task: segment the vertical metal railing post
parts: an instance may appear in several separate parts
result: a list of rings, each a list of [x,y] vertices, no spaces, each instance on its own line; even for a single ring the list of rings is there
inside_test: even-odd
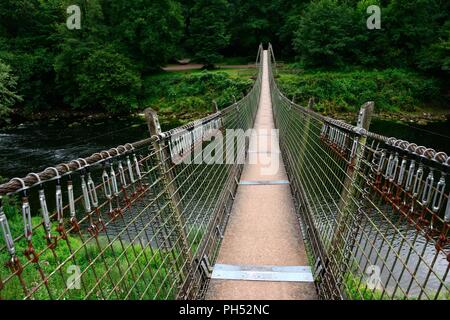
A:
[[[219,112],[219,108],[217,103],[216,100],[213,100],[212,103],[212,113],[217,113]]]
[[[350,155],[349,162],[347,168],[345,179],[343,183],[343,187],[340,199],[339,208],[339,212],[342,213],[351,206],[351,196],[355,190],[356,175],[360,167],[360,163],[363,156],[365,143],[366,145],[367,137],[363,134],[359,134],[354,136],[353,144],[355,149],[354,153]],[[357,128],[367,130],[369,129],[374,107],[374,102],[366,102],[361,108],[358,117]],[[354,147],[350,146],[352,148]]]
[[[192,276],[191,270],[193,265],[193,257],[188,238],[185,231],[186,223],[182,213],[180,198],[175,185],[175,177],[172,170],[170,161],[171,158],[168,146],[161,136],[162,132],[157,112],[150,108],[145,109],[145,115],[151,137],[154,138],[153,144],[159,163],[160,174],[163,182],[163,187],[168,198],[171,217],[170,221],[174,223],[174,227],[176,231],[176,236],[179,237],[182,252],[182,256],[185,262],[183,262],[186,270],[184,270],[183,275],[187,278],[191,275]],[[182,287],[178,294],[178,298],[189,298],[189,293],[185,288],[189,286],[190,279],[180,279]]]
[[[349,226],[357,213],[358,209],[354,199],[360,199],[362,195],[360,190],[364,189],[363,180],[358,177],[358,173],[361,168],[361,163],[364,157],[364,153],[367,137],[363,132],[357,132],[354,136],[353,145],[351,147],[353,151],[350,155],[343,185],[338,206],[338,214],[336,227],[331,244],[331,252],[330,257],[332,257],[335,265],[333,267],[338,269],[339,278],[336,285],[341,285],[341,281],[348,269],[348,262],[344,261],[345,257],[348,253],[344,251],[346,250],[346,245],[349,241],[347,238],[348,233],[351,232]],[[366,102],[360,109],[356,128],[362,131],[369,129],[370,124],[374,109],[374,102]],[[347,250],[353,250],[349,246]]]

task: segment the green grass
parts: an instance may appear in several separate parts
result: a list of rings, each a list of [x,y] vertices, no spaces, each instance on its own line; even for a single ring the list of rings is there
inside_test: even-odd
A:
[[[301,69],[288,68],[280,69],[278,82],[283,92],[290,98],[295,97],[296,101],[306,105],[310,97],[314,97],[316,101],[315,109],[326,114],[331,114],[337,112],[356,112],[362,104],[368,101],[375,101],[376,111],[402,112],[413,112],[430,106],[439,107],[446,105],[442,94],[441,83],[433,78],[425,77],[420,74],[410,70],[392,69],[377,71],[354,70],[350,71],[305,71]]]
[[[368,287],[365,277],[357,276],[356,273],[347,273],[344,279],[344,289],[348,300],[406,300],[416,300],[419,298],[413,296],[405,297],[399,289],[393,298],[392,295],[388,290],[383,294],[383,290],[378,288],[372,289]],[[450,293],[443,290],[436,299],[439,300],[450,300]],[[430,290],[426,292],[428,293],[422,295],[421,299],[427,299],[427,297],[431,299],[435,298],[436,293]]]
[[[98,236],[98,242],[93,239],[87,241],[89,234],[83,234],[84,240],[75,234],[70,234],[67,241],[59,240],[54,252],[46,249],[47,245],[44,235],[43,226],[38,226],[33,235],[33,246],[37,252],[43,252],[39,258],[39,264],[33,263],[27,265],[28,261],[23,253],[27,246],[26,240],[15,241],[16,252],[21,264],[26,266],[21,275],[29,290],[41,284],[32,295],[34,299],[55,299],[59,298],[70,299],[141,299],[175,299],[175,272],[168,272],[172,267],[179,254],[176,250],[164,249],[160,250],[129,243],[123,242],[123,246],[117,241],[108,247],[109,242],[105,236]],[[0,294],[1,299],[23,299],[25,295],[18,276],[14,275],[9,279],[12,271],[4,265],[0,265],[0,277],[5,282]],[[9,222],[12,234],[17,236],[23,233],[23,224],[21,215],[17,213],[11,216],[11,206],[6,205],[5,210],[9,217]],[[68,277],[72,274],[69,268],[73,265],[78,266],[81,272],[81,289],[66,290]],[[49,278],[47,283],[51,296],[43,284],[39,269]],[[6,250],[1,250],[0,255],[0,261],[5,262],[10,258]],[[39,217],[32,217],[33,226],[39,225],[43,219]],[[51,230],[55,230],[57,225],[53,225]],[[0,245],[3,246],[3,238]]]
[[[222,73],[229,75],[231,78],[239,81],[240,80],[248,81],[248,79],[255,78],[257,74],[257,70],[253,68],[222,68],[224,69],[219,69],[211,71],[211,72],[215,72]]]
[[[364,279],[353,274],[348,274],[345,278],[344,286],[346,295],[347,295],[347,299],[352,300],[382,300],[382,290],[376,289],[370,289],[367,285]],[[386,293],[383,297],[383,299],[388,299],[388,295]]]
[[[21,263],[25,267],[21,275],[29,290],[41,286],[33,292],[32,297],[39,300],[56,299],[69,299],[73,300],[88,299],[94,300],[105,299],[175,299],[179,274],[173,268],[184,263],[184,259],[178,249],[158,249],[122,241],[122,245],[117,239],[111,244],[106,235],[100,234],[98,241],[90,238],[88,232],[83,232],[82,240],[78,233],[69,234],[67,240],[60,239],[54,251],[48,249],[41,217],[32,217],[32,223],[35,228],[32,240],[35,252],[43,252],[39,258],[39,263],[29,263],[24,253],[28,244],[24,239],[15,242],[16,253]],[[25,295],[19,277],[14,274],[10,279],[11,271],[7,266],[2,264],[0,268],[0,279],[4,280],[4,287],[0,291],[0,299],[23,299]],[[23,234],[23,220],[19,209],[18,199],[5,197],[3,209],[8,219],[12,235],[16,237]],[[204,228],[192,224],[188,229],[188,241],[192,255],[196,254],[205,235]],[[81,273],[81,288],[67,290],[67,281],[71,273],[69,268],[73,265],[78,266]],[[0,254],[0,262],[4,263],[11,258],[5,249],[1,249]],[[39,269],[48,277],[48,290],[43,284]],[[4,245],[2,236],[0,238],[0,249]],[[52,230],[56,229],[56,223],[53,223]],[[55,230],[52,235],[58,235]]]

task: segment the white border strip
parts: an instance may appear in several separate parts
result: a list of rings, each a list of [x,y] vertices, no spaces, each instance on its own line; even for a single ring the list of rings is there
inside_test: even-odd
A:
[[[241,180],[239,183],[239,185],[289,185],[289,181],[287,180]]]
[[[314,282],[314,280],[310,266],[272,266],[238,265],[216,264],[212,274],[211,279],[228,280],[260,281],[285,282]]]

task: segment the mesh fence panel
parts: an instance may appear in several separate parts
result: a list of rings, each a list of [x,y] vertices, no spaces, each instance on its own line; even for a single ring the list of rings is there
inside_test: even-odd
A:
[[[23,179],[15,178],[0,187],[3,202],[0,206],[0,299],[174,299],[201,298],[208,283],[209,268],[215,261],[234,195],[242,164],[235,161],[206,163],[196,151],[218,145],[220,140],[229,141],[225,148],[233,149],[234,158],[245,153],[246,145],[239,144],[226,133],[228,129],[247,129],[252,127],[259,100],[261,84],[261,46],[257,60],[257,79],[249,94],[229,107],[203,119],[167,132],[156,132],[148,139],[97,153],[85,159],[79,159],[47,169],[38,174],[31,173]],[[178,163],[179,141],[183,141],[183,157],[190,157],[195,161]]]
[[[310,263],[314,266],[317,288],[321,297],[327,299],[450,299],[449,271],[450,251],[449,225],[450,215],[448,176],[449,159],[447,155],[403,141],[374,134],[358,126],[353,126],[318,114],[287,99],[279,90],[276,83],[276,62],[271,48],[271,90],[276,125],[280,132],[280,145],[291,184],[299,218],[307,244]],[[362,107],[364,113],[369,104]]]

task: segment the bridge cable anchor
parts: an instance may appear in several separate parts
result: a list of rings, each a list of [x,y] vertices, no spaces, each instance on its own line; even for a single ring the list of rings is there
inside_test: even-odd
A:
[[[202,258],[200,262],[200,268],[206,278],[210,279],[212,275],[213,269],[213,268],[210,263],[208,256],[205,254]]]

